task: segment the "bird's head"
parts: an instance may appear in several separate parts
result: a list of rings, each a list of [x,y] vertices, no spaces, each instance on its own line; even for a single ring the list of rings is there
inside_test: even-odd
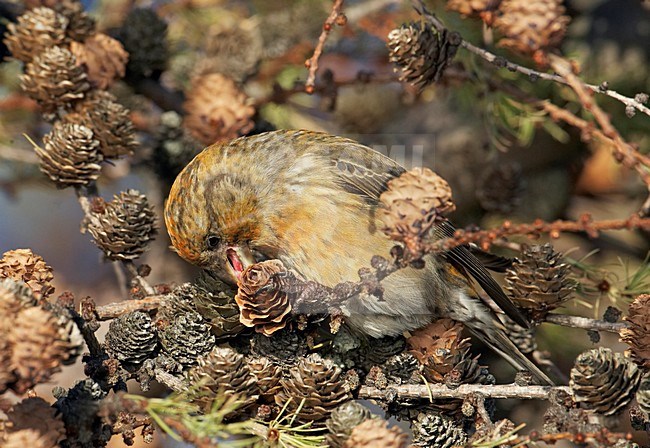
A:
[[[226,282],[235,283],[245,268],[256,262],[253,252],[253,242],[259,240],[262,223],[259,215],[258,196],[255,186],[255,180],[234,169],[215,145],[197,156],[179,175],[173,185],[165,205],[165,223],[175,251],[187,261],[213,273]]]

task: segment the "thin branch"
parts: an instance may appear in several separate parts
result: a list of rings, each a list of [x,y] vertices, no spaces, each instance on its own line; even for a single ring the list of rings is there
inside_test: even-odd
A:
[[[590,112],[602,130],[603,133],[612,140],[614,144],[613,148],[615,157],[618,162],[627,167],[636,170],[648,188],[649,192],[648,198],[644,204],[640,214],[647,217],[650,213],[650,157],[640,153],[637,148],[626,142],[611,122],[608,115],[597,105],[587,87],[573,72],[572,66],[570,62],[558,56],[552,55],[550,57],[551,65],[574,91],[584,108]]]
[[[558,220],[549,223],[538,219],[531,223],[513,224],[509,221],[505,221],[500,227],[484,230],[473,231],[457,230],[454,237],[442,239],[431,243],[423,242],[423,252],[436,252],[447,251],[456,247],[472,243],[480,245],[482,249],[487,250],[494,241],[503,239],[508,236],[523,235],[532,238],[537,238],[546,233],[552,238],[559,238],[562,232],[585,233],[592,238],[598,237],[599,232],[605,230],[628,230],[635,229],[650,230],[650,218],[642,218],[635,214],[626,219],[618,219],[594,221],[590,214],[584,214],[576,221]]]
[[[552,392],[557,391],[569,392],[569,388],[565,386],[520,386],[515,384],[499,385],[464,384],[453,390],[443,384],[414,385],[407,384],[405,385],[393,386],[383,389],[367,386],[363,386],[359,389],[358,398],[363,399],[375,399],[384,400],[395,396],[399,399],[463,399],[472,394],[480,394],[488,398],[511,399],[530,399],[549,400],[553,396]]]
[[[559,74],[554,74],[538,71],[512,62],[485,49],[478,47],[463,39],[460,45],[464,48],[488,62],[511,71],[523,74],[527,76],[532,80],[541,79],[554,82],[565,85],[570,85],[569,80]],[[595,93],[603,94],[617,100],[622,103],[627,107],[631,107],[649,116],[650,116],[650,109],[635,98],[631,98],[623,95],[613,90],[607,89],[603,84],[599,85],[590,84],[580,81],[583,86]],[[439,31],[446,29],[443,23],[434,15],[426,9],[423,0],[414,0],[416,10],[424,17]]]
[[[621,330],[629,327],[628,322],[610,322],[577,316],[556,314],[550,314],[546,316],[545,321],[546,322],[562,326],[598,331],[605,331],[615,333],[619,333]]]
[[[324,48],[325,43],[330,33],[341,13],[344,2],[344,0],[335,0],[331,11],[324,24],[312,57],[305,61],[305,65],[309,70],[306,82],[305,83],[305,92],[309,93],[313,93],[316,79],[316,73],[318,69],[318,62]]]
[[[123,315],[126,314],[137,311],[148,312],[153,311],[159,308],[163,302],[165,297],[164,295],[153,295],[142,299],[136,300],[128,300],[120,301],[101,306],[96,307],[96,317],[98,321],[104,321],[114,319]]]

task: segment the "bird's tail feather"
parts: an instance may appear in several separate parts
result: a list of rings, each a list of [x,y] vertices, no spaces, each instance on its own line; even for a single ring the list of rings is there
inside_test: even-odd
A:
[[[499,324],[486,330],[485,326],[473,326],[467,322],[468,329],[480,339],[518,370],[528,370],[543,384],[553,386],[556,384],[536,365],[524,355],[510,339]]]

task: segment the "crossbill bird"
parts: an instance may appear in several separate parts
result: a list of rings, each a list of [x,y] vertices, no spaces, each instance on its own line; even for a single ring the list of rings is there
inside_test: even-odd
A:
[[[286,267],[305,279],[331,287],[341,282],[358,280],[358,269],[369,266],[372,256],[379,255],[388,258],[395,244],[381,232],[382,224],[375,213],[380,205],[379,198],[389,181],[405,171],[398,163],[374,150],[349,139],[308,131],[274,131],[209,146],[193,159],[175,179],[165,206],[165,222],[174,248],[181,257],[234,285],[247,266],[266,259],[279,259]],[[528,327],[528,323],[488,272],[480,258],[490,261],[489,254],[474,251],[469,247],[458,247],[447,252],[426,255],[424,268],[407,267],[391,274],[382,281],[383,298],[364,293],[350,298],[341,306],[348,325],[371,337],[395,335],[420,328],[438,318],[445,317],[461,322],[476,336],[519,370],[529,370],[542,382],[552,384],[551,380],[513,345],[495,312],[473,288],[477,283],[501,310],[518,324]],[[451,223],[442,222],[435,233],[440,236],[453,235]]]

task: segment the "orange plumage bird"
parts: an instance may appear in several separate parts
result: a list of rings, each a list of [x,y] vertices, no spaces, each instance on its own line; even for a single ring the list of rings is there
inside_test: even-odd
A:
[[[209,146],[187,165],[174,182],[165,206],[165,221],[174,248],[181,257],[233,284],[245,268],[262,259],[277,259],[304,278],[330,287],[344,281],[356,281],[358,269],[368,266],[374,254],[389,258],[394,243],[380,231],[382,224],[376,214],[381,193],[386,190],[387,182],[403,173],[405,169],[388,157],[349,139],[308,131],[274,131]],[[363,294],[348,299],[342,309],[350,326],[372,337],[395,335],[422,327],[438,318],[448,317],[462,323],[479,338],[519,370],[529,370],[542,382],[552,384],[551,380],[513,344],[493,310],[483,302],[471,285],[470,275],[506,314],[521,325],[528,326],[527,321],[510,301],[469,247],[459,247],[445,253],[425,256],[425,269],[405,268],[391,274],[382,281],[383,299]],[[452,225],[444,221],[435,232],[445,236],[454,231]]]

